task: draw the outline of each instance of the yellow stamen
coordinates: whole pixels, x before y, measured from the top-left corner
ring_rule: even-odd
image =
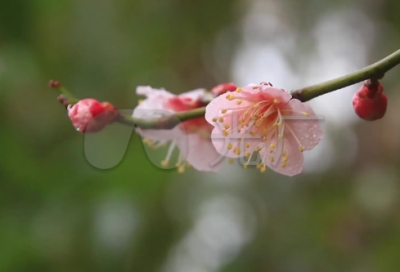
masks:
[[[234,100],[235,98],[236,97],[232,94],[229,94],[225,97],[229,100]]]
[[[182,165],[180,165],[177,169],[178,173],[182,174],[183,173],[185,172],[185,167]]]
[[[169,163],[169,161],[165,160],[164,159],[161,163],[162,167],[166,167],[164,168],[168,167]]]

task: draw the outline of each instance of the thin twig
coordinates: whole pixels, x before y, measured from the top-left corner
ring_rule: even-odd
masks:
[[[350,74],[331,80],[325,82],[300,89],[291,92],[293,98],[305,102],[317,97],[352,85],[368,79],[377,80],[383,78],[384,74],[399,64],[400,64],[400,50],[397,51],[375,63]],[[121,113],[119,117],[116,121],[124,124],[146,129],[167,129],[172,128],[181,122],[204,116],[205,114],[205,107],[187,111],[164,117],[158,119],[148,120],[134,118],[129,115]],[[51,87],[57,89],[68,99],[69,103],[76,103],[77,99],[74,97],[64,88],[58,83],[58,82],[53,81],[49,82]]]

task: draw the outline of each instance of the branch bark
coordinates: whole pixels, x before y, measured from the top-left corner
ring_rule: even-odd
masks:
[[[293,98],[305,102],[317,97],[352,85],[368,79],[375,80],[382,79],[386,72],[387,72],[399,64],[400,64],[400,50],[397,51],[377,62],[350,74],[318,84],[295,90],[291,92]],[[126,114],[120,114],[116,121],[124,124],[142,128],[145,129],[170,129],[177,125],[181,122],[200,117],[205,116],[205,107],[178,113],[174,115],[163,117],[159,119],[149,120],[138,119]],[[63,96],[67,98],[65,103],[72,104],[79,101],[57,82],[54,85],[54,81],[50,81],[50,87],[57,89]]]

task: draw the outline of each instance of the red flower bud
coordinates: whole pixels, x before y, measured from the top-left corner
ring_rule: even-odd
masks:
[[[107,125],[113,122],[118,115],[118,111],[113,105],[108,102],[101,103],[94,99],[84,99],[73,105],[68,105],[68,115],[70,118],[74,127],[82,133],[89,132],[96,132],[100,131]]]
[[[374,121],[383,118],[386,112],[387,106],[387,96],[383,92],[383,87],[379,81],[375,82],[368,80],[363,85],[358,91],[354,94],[352,103],[354,110],[359,117],[365,120],[370,121]]]
[[[235,91],[237,88],[237,86],[232,83],[223,83],[218,85],[213,88],[212,88],[211,92],[212,92],[215,97],[216,95],[216,97],[229,91]]]

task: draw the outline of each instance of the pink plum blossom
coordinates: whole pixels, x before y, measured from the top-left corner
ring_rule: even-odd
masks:
[[[221,168],[223,162],[211,163],[220,155],[215,149],[211,141],[210,137],[213,127],[206,121],[204,117],[201,117],[185,121],[171,129],[142,129],[138,128],[137,132],[144,138],[144,142],[152,147],[157,148],[169,144],[169,148],[165,158],[161,164],[165,168],[169,166],[173,151],[177,148],[180,152],[177,162],[174,165],[178,167],[178,172],[184,172],[186,166],[190,165],[199,171],[216,172]],[[159,118],[167,115],[198,108],[204,106],[202,100],[208,95],[205,89],[198,89],[177,95],[175,95],[163,89],[155,89],[148,86],[139,86],[137,89],[137,94],[146,96],[147,98],[140,102],[133,112],[133,117],[143,119],[150,119]]]
[[[269,83],[262,83],[258,85],[252,84],[242,88],[238,88],[233,92],[228,92],[214,99],[206,106],[206,120],[215,127],[212,132],[212,142],[219,153],[230,158],[236,158],[245,156],[249,158],[243,166],[247,167],[254,152],[259,152],[261,162],[256,165],[264,173],[268,167],[282,175],[293,176],[302,172],[304,162],[303,151],[313,149],[323,137],[320,121],[310,106],[292,98],[291,94],[281,89],[275,88]]]

